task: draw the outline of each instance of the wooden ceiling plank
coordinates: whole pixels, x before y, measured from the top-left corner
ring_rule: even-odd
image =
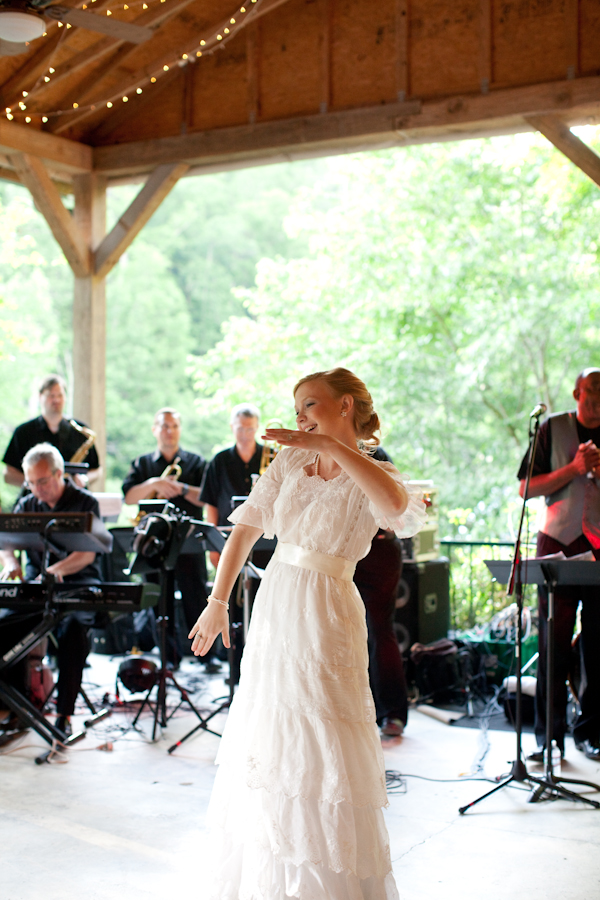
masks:
[[[320,72],[319,73],[319,88],[320,92],[319,107],[321,113],[327,113],[331,106],[331,50],[332,16],[331,0],[321,0],[321,29],[319,37],[320,48],[319,61]]]
[[[121,47],[127,49],[123,57],[119,57],[117,62],[121,62],[123,58],[136,49],[138,45],[122,41],[116,38],[104,37],[91,46],[77,53],[69,60],[59,68],[52,78],[50,85],[53,89],[67,77],[70,81],[75,73],[101,59],[109,52]],[[157,27],[177,15],[194,0],[180,0],[167,6],[162,5],[155,9],[150,10],[133,20],[133,24],[145,27],[155,26]],[[36,91],[30,94],[30,98],[39,94],[48,86],[41,84]],[[100,9],[109,4],[110,0],[106,0],[104,4],[99,5]],[[76,87],[77,93],[81,92],[80,88]],[[113,65],[112,61],[108,64],[108,68]],[[47,54],[44,60],[51,54]]]
[[[61,31],[57,30],[55,34],[48,38],[35,53],[27,57],[25,62],[2,86],[0,93],[2,107],[12,106],[17,100],[21,99],[23,90],[31,87],[31,83],[41,76],[46,69],[48,62],[52,56],[62,36]]]
[[[80,106],[115,98],[137,88],[140,83],[145,81],[149,75],[172,63],[175,50],[171,49],[164,50],[164,42],[160,42],[160,53],[148,61],[134,74],[130,71],[124,71],[121,80],[110,85],[109,89],[98,89],[98,78],[93,81],[94,91],[86,93],[78,91],[79,96],[77,100]],[[52,131],[56,134],[61,134],[73,126],[92,117],[96,114],[96,110],[86,109],[61,118]],[[291,0],[264,0],[263,4],[255,10],[250,10],[244,21],[249,25],[264,16],[290,1]],[[195,43],[195,38],[190,37],[189,43],[179,49],[182,54],[190,50]],[[125,58],[118,60],[118,65],[123,65],[130,53]],[[129,52],[135,54],[139,47],[133,46]],[[136,20],[136,24],[142,24],[141,18]],[[111,71],[116,67],[111,65],[107,72]]]
[[[35,156],[24,153],[11,155],[10,160],[21,181],[30,191],[37,207],[46,220],[76,277],[86,277],[90,272],[90,252],[69,212],[62,203],[59,192],[50,178],[41,160]]]
[[[493,50],[492,27],[492,0],[479,0],[480,32],[479,43],[479,76],[481,89],[482,93],[487,93],[493,80]]]
[[[111,112],[110,117],[103,119],[95,129],[87,134],[87,139],[92,146],[104,141],[125,121],[131,118],[132,113],[126,104],[122,104]],[[180,70],[172,69],[150,89],[145,91],[142,95],[136,96],[135,105],[135,114],[139,115],[144,109],[154,104],[157,97],[172,84],[174,80],[180,78]]]
[[[567,125],[554,116],[528,116],[526,120],[533,128],[539,132],[574,164],[586,174],[600,188],[600,157],[584,142],[570,131]]]
[[[77,174],[89,172],[92,168],[92,150],[88,145],[45,133],[29,126],[7,121],[0,118],[0,152],[11,153],[15,151],[29,154],[51,162],[54,168]]]
[[[189,166],[183,163],[157,166],[144,186],[97,249],[95,255],[95,275],[104,278],[116,264],[125,250],[129,247],[137,235],[181,177],[187,172]]]
[[[409,72],[408,60],[409,54],[409,29],[408,0],[396,0],[395,23],[396,51],[396,95],[398,102],[403,102],[409,94],[408,72]]]

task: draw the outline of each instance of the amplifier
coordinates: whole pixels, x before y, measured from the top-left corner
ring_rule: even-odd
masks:
[[[400,648],[404,655],[416,641],[425,644],[447,637],[450,626],[450,619],[449,560],[444,557],[420,563],[405,563],[399,585],[394,620],[394,627]]]

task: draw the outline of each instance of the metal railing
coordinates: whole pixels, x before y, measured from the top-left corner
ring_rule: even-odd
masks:
[[[505,587],[494,582],[490,573],[483,563],[484,558],[500,559],[511,558],[514,543],[506,541],[441,540],[440,544],[447,552],[450,563],[450,602],[451,626],[454,631],[472,627],[487,621],[500,609],[505,605],[506,592]],[[475,551],[490,547],[490,552],[485,554]],[[534,541],[521,545],[524,547],[535,546]],[[484,621],[477,621],[481,616]],[[504,553],[498,548],[504,548]]]

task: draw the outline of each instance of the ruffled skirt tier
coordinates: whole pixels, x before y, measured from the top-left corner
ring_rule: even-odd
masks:
[[[381,808],[387,804],[383,758],[368,681],[364,606],[352,584],[280,563],[270,564],[256,599],[248,641],[243,655],[241,683],[233,702],[217,758],[219,767],[207,817],[211,832],[209,858],[213,876],[207,900],[397,900],[398,894],[391,870],[388,839]]]

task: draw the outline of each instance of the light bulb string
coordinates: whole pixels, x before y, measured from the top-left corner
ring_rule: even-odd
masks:
[[[120,99],[128,103],[130,94],[134,96],[142,93],[145,86],[155,83],[176,65],[182,67],[188,64],[190,57],[194,57],[193,61],[205,56],[211,56],[225,45],[250,23],[266,0],[247,0],[248,5],[244,4],[228,17],[225,24],[213,29],[210,36],[195,43],[192,49],[185,52],[178,58],[162,65],[158,64],[156,69],[128,86],[101,99],[81,105],[75,102],[71,108],[45,111],[33,110],[27,113],[20,100],[20,111],[7,106],[6,114],[9,119],[25,117],[27,122],[31,121],[31,115],[40,116],[45,123],[50,118],[96,111],[107,106],[111,109]],[[34,86],[29,93],[33,94],[46,76],[45,72],[50,71],[51,65],[38,78]],[[62,37],[53,52],[53,58],[62,42]],[[244,15],[240,21],[234,20],[234,15]]]

